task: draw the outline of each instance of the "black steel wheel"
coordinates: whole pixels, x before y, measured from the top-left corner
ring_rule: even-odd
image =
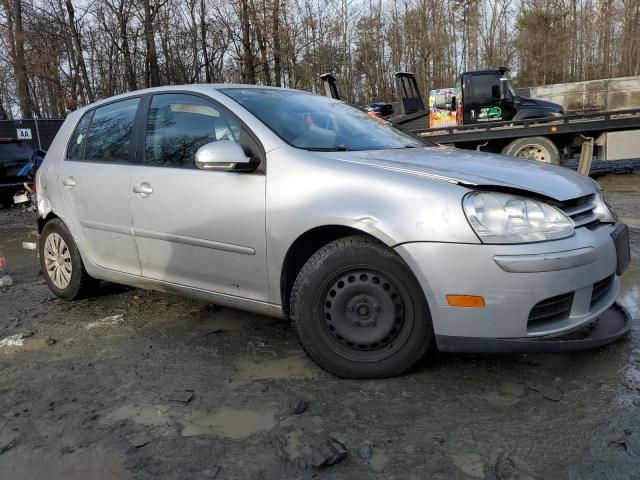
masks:
[[[328,371],[342,377],[357,378],[379,378],[397,375],[406,371],[422,358],[433,342],[433,335],[428,307],[421,288],[410,270],[398,255],[376,240],[365,236],[355,236],[336,240],[316,252],[307,262],[296,279],[291,298],[291,313],[302,345],[313,360]]]

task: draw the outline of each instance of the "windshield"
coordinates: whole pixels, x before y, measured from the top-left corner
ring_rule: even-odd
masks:
[[[230,88],[219,90],[233,99],[257,117],[275,133],[290,145],[302,149],[320,151],[355,150],[374,150],[424,147],[425,143],[381,120],[371,118],[364,112],[333,99],[294,90],[250,88]]]

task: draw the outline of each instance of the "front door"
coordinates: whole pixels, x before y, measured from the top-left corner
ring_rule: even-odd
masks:
[[[88,112],[81,118],[71,139],[59,178],[65,201],[70,222],[80,243],[92,262],[101,267],[136,275],[141,273],[135,241],[132,234],[131,216],[129,208],[130,194],[130,172],[128,162],[133,151],[131,139],[134,119],[140,101],[137,97],[108,104]]]
[[[247,173],[199,170],[195,164],[195,152],[204,144],[220,140],[231,140],[240,143],[249,155],[260,157],[258,145],[245,128],[230,112],[212,100],[189,94],[172,93],[154,95],[150,102],[143,142],[140,146],[140,163],[132,169],[132,193],[131,206],[133,225],[143,276],[154,279],[215,292],[259,300],[267,300],[265,216],[265,175],[263,170]]]
[[[465,107],[465,111],[464,124],[477,123],[497,122],[509,120],[513,117],[513,101],[508,99],[502,101],[500,93],[500,77],[494,73],[480,73],[465,76],[465,91],[464,95]]]

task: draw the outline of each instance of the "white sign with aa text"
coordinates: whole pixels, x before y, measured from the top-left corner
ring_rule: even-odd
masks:
[[[31,140],[32,138],[32,134],[31,129],[25,128],[21,129],[17,129],[17,138],[20,139],[27,140]]]

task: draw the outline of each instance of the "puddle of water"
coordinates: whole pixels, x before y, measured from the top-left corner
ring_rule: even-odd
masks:
[[[51,479],[80,480],[127,480],[133,478],[130,472],[125,469],[122,461],[116,453],[98,448],[83,449],[66,455],[59,455],[59,444],[56,449],[52,447],[36,449],[19,446],[5,453],[0,464],[0,478],[16,480]]]
[[[525,392],[525,387],[524,385],[512,382],[504,382],[496,391],[492,391],[480,396],[490,404],[499,407],[507,407],[512,406],[521,401]]]
[[[297,354],[286,358],[262,361],[258,363],[244,360],[237,363],[239,377],[253,380],[276,379],[274,380],[290,379],[313,378],[317,377],[319,370],[304,354]]]
[[[150,426],[165,426],[171,424],[172,420],[168,414],[172,407],[165,405],[131,404],[120,407],[104,418],[103,422],[109,423],[127,420],[130,420],[141,425]]]
[[[0,265],[0,270],[4,269],[11,272],[32,268],[38,266],[37,252],[23,247],[23,242],[29,244],[34,242],[37,238],[33,226],[15,225],[2,225],[0,228],[0,257],[4,259],[5,266]]]
[[[212,414],[201,414],[197,413],[183,419],[178,419],[178,422],[184,426],[180,434],[186,437],[190,436],[214,434],[237,440],[246,438],[261,432],[271,430],[276,424],[273,410],[265,410],[261,411],[251,410],[238,410],[230,408],[223,408]]]
[[[636,261],[632,261],[627,270],[623,275],[622,280],[622,288],[618,300],[630,313],[633,318],[638,318],[640,315],[640,262]]]
[[[377,472],[381,472],[386,465],[389,459],[385,449],[379,448],[374,448],[372,454],[371,458],[369,462],[372,469]]]

